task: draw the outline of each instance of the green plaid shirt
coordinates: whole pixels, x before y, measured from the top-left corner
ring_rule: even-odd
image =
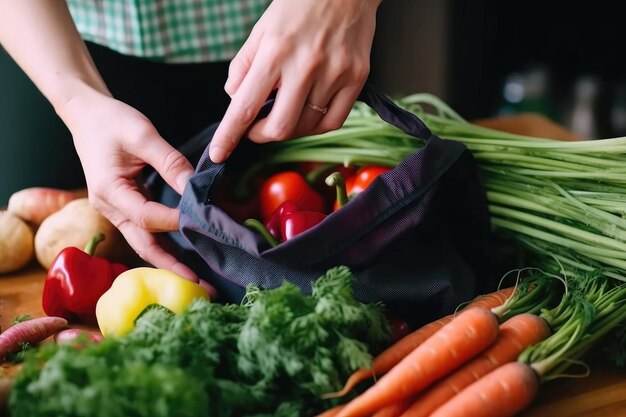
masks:
[[[110,48],[124,54],[168,62],[209,62],[230,60],[244,43],[252,28],[271,0],[67,0],[68,6],[78,30],[84,39]]]

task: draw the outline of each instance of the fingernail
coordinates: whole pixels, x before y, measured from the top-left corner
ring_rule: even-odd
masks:
[[[228,155],[226,151],[222,147],[218,146],[212,146],[209,151],[209,155],[211,159],[214,163],[220,163],[224,161],[227,157]]]

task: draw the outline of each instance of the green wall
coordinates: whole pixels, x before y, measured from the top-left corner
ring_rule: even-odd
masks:
[[[0,207],[5,206],[11,194],[20,189],[33,186],[46,186],[64,188],[76,188],[84,186],[84,178],[79,160],[74,149],[70,134],[53,110],[51,106],[4,50],[0,47]]]

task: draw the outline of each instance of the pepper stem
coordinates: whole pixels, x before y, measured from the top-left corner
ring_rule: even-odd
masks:
[[[327,164],[322,164],[317,167],[313,169],[306,175],[306,179],[309,184],[316,184],[319,177],[324,173],[329,171],[333,168],[337,166],[337,164],[335,163],[325,163]]]
[[[261,234],[264,239],[268,242],[271,247],[275,247],[278,246],[279,242],[274,236],[272,236],[265,226],[261,222],[256,219],[248,219],[244,221],[244,226],[245,226]]]
[[[149,311],[154,310],[159,310],[163,312],[172,317],[176,315],[175,314],[174,312],[168,308],[160,304],[156,303],[152,303],[152,304],[147,305],[137,316],[134,320],[134,324],[136,325],[137,321]]]
[[[337,202],[339,207],[342,207],[348,203],[349,199],[346,188],[345,181],[342,174],[339,172],[335,172],[326,177],[325,183],[329,186],[333,186],[336,188]]]
[[[105,237],[103,233],[98,233],[92,237],[89,241],[85,247],[84,252],[89,255],[93,256],[95,252],[97,245],[101,242],[105,240]]]

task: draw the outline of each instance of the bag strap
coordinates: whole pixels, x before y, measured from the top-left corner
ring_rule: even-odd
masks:
[[[408,135],[422,139],[427,140],[433,135],[430,130],[425,123],[414,114],[401,108],[392,101],[389,97],[378,91],[370,84],[365,84],[357,99],[367,105],[378,114],[382,120],[398,128]],[[267,117],[274,103],[275,99],[270,99],[264,105],[257,116],[257,120]]]
[[[358,97],[357,100],[363,102],[376,112],[382,120],[398,128],[407,134],[411,136],[426,140],[430,138],[432,134],[430,130],[421,119],[414,114],[401,108],[397,105],[388,97],[374,88],[371,84],[366,83]],[[275,99],[270,99],[264,104],[257,117],[257,120],[267,117],[273,106]]]
[[[416,115],[405,110],[396,105],[392,100],[385,95],[379,92],[371,84],[366,84],[360,94],[358,100],[366,104],[377,113],[382,120],[398,128],[407,134],[427,141],[432,135],[430,129]],[[209,156],[208,147],[207,145],[196,167],[196,174],[191,178],[190,182],[195,194],[201,201],[205,201],[208,197],[213,179],[221,173],[225,167],[224,163],[213,163]],[[257,120],[267,117],[273,106],[275,99],[270,99],[262,107],[257,117]],[[204,132],[203,135],[213,135],[218,125],[217,122]]]
[[[376,112],[382,120],[398,128],[407,134],[421,139],[428,140],[432,135],[430,129],[414,114],[403,109],[398,106],[389,98],[385,95],[379,92],[371,84],[366,84],[359,96],[358,100],[366,104]]]

